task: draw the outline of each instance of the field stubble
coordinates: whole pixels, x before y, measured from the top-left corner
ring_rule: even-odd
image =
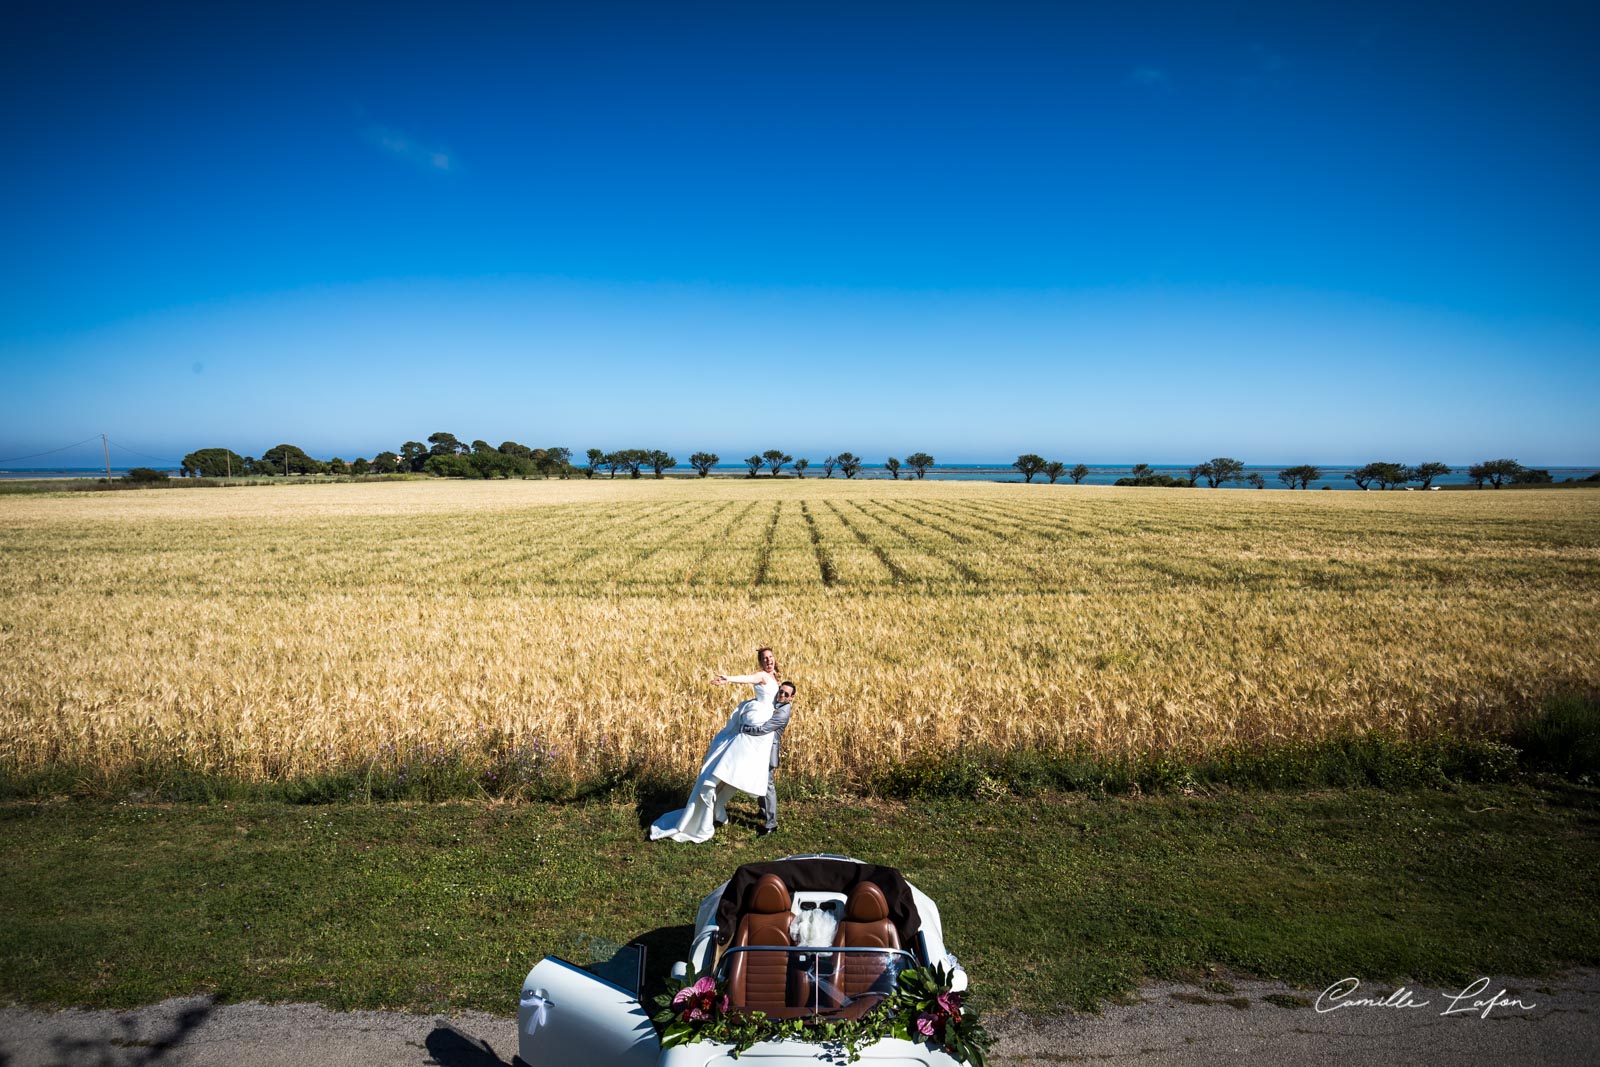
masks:
[[[970,748],[1109,756],[1198,755],[1225,747],[1385,730],[1403,737],[1501,733],[1551,693],[1600,689],[1600,494],[1554,492],[1413,494],[1192,491],[807,479],[365,484],[0,499],[0,766],[19,773],[57,766],[124,768],[161,760],[244,779],[283,779],[415,759],[418,752],[536,751],[547,772],[570,778],[603,763],[685,779],[733,700],[706,682],[713,671],[748,671],[757,644],[772,644],[801,691],[784,753],[790,771],[850,784],[898,761]]]

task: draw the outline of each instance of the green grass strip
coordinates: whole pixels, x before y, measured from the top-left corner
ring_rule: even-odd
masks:
[[[577,954],[585,937],[648,943],[655,982],[686,947],[694,903],[740,863],[823,849],[900,867],[942,907],[949,944],[970,970],[980,1006],[1042,1012],[1091,1008],[1147,977],[1192,977],[1213,965],[1322,988],[1342,976],[1451,984],[1485,973],[1529,975],[1600,958],[1600,789],[1549,783],[1464,786],[1446,790],[1126,797],[1049,793],[1030,798],[870,801],[820,797],[786,804],[780,834],[756,839],[752,809],[705,847],[645,843],[642,825],[659,812],[624,803],[502,805],[479,803],[306,806],[253,802],[162,806],[65,801],[1,803],[0,998],[38,1004],[129,1006],[199,991],[225,999],[312,1000],[337,1008],[477,1009],[510,1014],[521,977],[543,953]]]

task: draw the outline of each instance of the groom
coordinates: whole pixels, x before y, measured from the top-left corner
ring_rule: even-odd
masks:
[[[784,681],[780,686],[776,695],[773,714],[767,721],[757,726],[744,726],[741,731],[747,735],[758,736],[770,733],[776,734],[771,750],[767,793],[758,805],[765,824],[758,832],[759,837],[777,830],[777,799],[774,774],[779,765],[782,735],[790,720],[792,700],[797,689],[792,682]]]
[[[773,772],[779,765],[779,754],[783,732],[790,720],[792,702],[796,689],[792,682],[784,681],[780,686],[775,697],[773,714],[764,723],[754,726],[746,725],[741,727],[743,734],[758,736],[775,733],[769,759],[769,771],[767,793],[759,802],[759,809],[763,819],[763,826],[758,829],[757,836],[766,836],[777,829],[777,810],[776,791]],[[735,792],[731,787],[721,786],[717,792],[715,826],[726,825],[726,802]]]

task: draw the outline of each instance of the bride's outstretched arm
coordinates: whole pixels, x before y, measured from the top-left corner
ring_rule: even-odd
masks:
[[[719,674],[713,677],[712,684],[719,685],[732,683],[747,684],[756,684],[768,680],[772,677],[764,671],[755,674],[730,676]]]

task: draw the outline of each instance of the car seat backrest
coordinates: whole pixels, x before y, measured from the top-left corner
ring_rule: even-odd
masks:
[[[733,1007],[770,1012],[786,1007],[789,968],[787,952],[735,952],[728,971],[729,996]],[[790,947],[789,925],[792,918],[790,894],[782,879],[768,873],[758,881],[747,912],[742,917],[730,947],[763,946]]]
[[[895,950],[901,948],[896,928],[890,920],[887,900],[882,890],[872,882],[861,882],[850,892],[846,907],[845,918],[840,923],[834,942],[837,947]],[[882,982],[890,957],[873,953],[844,953],[840,955],[838,987],[845,997],[854,998],[869,992],[888,993],[887,989],[874,989]]]
[[[863,882],[856,886],[848,897],[844,919],[840,923],[834,941],[835,946],[897,949],[901,947],[895,925],[890,920],[887,900],[882,890],[875,883]]]

